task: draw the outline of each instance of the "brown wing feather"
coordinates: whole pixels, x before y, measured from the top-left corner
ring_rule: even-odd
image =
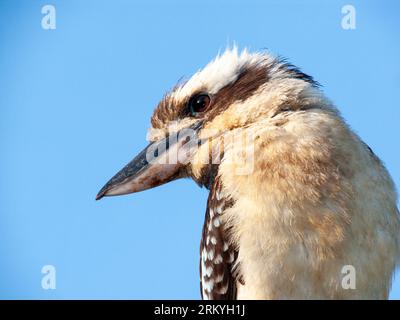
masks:
[[[237,252],[230,244],[227,231],[222,224],[221,214],[232,205],[232,201],[223,195],[220,181],[216,176],[208,199],[200,249],[200,278],[201,294],[203,299],[216,300],[236,299],[236,280],[234,276],[234,264],[237,256]]]

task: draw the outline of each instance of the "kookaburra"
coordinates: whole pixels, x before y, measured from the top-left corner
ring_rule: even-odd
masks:
[[[200,248],[200,280],[202,298],[207,299],[383,299],[388,297],[394,271],[400,255],[400,227],[395,186],[383,164],[373,152],[347,125],[336,108],[324,95],[312,78],[284,60],[264,52],[252,53],[234,48],[226,50],[188,80],[177,84],[158,104],[152,117],[148,137],[150,144],[109,181],[100,191],[96,198],[132,193],[155,187],[178,178],[188,177],[209,190],[209,194]],[[351,287],[344,285],[343,280],[350,270],[354,278]]]

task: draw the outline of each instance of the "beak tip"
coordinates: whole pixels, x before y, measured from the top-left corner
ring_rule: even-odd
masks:
[[[96,201],[101,199],[105,196],[106,192],[106,190],[102,190],[104,189],[100,190],[101,191],[97,194],[95,199]]]

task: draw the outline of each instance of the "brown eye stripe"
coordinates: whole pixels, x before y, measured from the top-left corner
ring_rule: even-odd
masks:
[[[255,65],[245,66],[237,78],[234,82],[225,86],[212,96],[212,100],[208,112],[207,118],[211,119],[229,107],[229,105],[236,101],[245,100],[253,94],[260,86],[268,81],[267,67],[261,63]],[[155,110],[151,120],[152,126],[155,128],[160,128],[169,121],[184,117],[188,115],[188,106],[189,100],[176,102],[173,98],[173,89],[171,94],[167,94],[160,102]],[[192,95],[200,94],[203,92],[200,91]]]
[[[207,120],[211,120],[226,109],[233,103],[237,101],[244,101],[254,94],[262,85],[270,81],[272,74],[272,70],[276,71],[280,71],[280,77],[284,77],[301,80],[309,83],[316,88],[319,84],[312,78],[284,60],[279,58],[271,62],[265,60],[261,60],[256,63],[250,63],[242,67],[236,80],[220,89],[217,93],[213,94],[211,103],[204,115]],[[184,101],[176,101],[173,97],[174,90],[179,86],[177,86],[168,94],[162,99],[155,110],[151,120],[153,128],[161,128],[170,121],[177,120],[189,116],[188,107],[189,97]],[[206,93],[208,88],[202,88]],[[201,93],[200,90],[197,94]]]
[[[237,101],[243,101],[250,97],[254,92],[258,90],[260,86],[266,83],[269,79],[266,66],[261,64],[248,66],[243,68],[243,71],[239,75],[236,81],[224,87],[217,92],[213,97],[213,104],[207,117],[210,120],[225,110],[233,103]]]

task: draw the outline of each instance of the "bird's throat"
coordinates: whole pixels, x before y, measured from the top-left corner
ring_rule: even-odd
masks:
[[[203,166],[199,172],[201,174],[195,174],[193,170],[189,169],[188,175],[201,187],[204,187],[210,190],[213,184],[218,172],[219,164],[207,164]]]

